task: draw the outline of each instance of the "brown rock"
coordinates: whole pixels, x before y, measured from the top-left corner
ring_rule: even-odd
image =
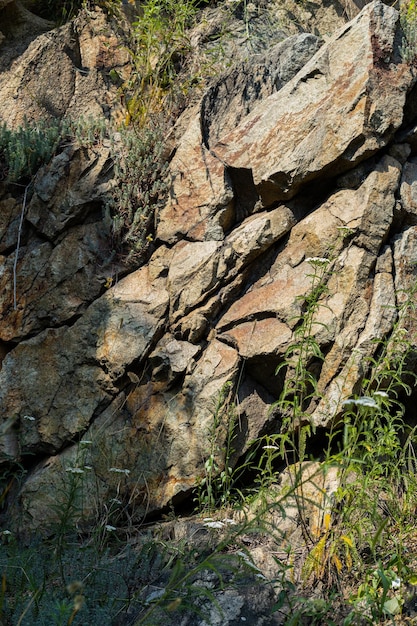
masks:
[[[0,74],[0,99],[2,103],[2,120],[10,127],[19,127],[26,119],[30,122],[35,122],[41,119],[56,122],[56,118],[70,117],[74,119],[82,117],[102,117],[118,100],[117,89],[108,78],[109,69],[116,67],[121,71],[127,62],[127,52],[120,47],[116,38],[102,12],[98,11],[88,15],[84,11],[74,20],[35,39],[23,54],[12,63],[10,68]]]
[[[260,103],[236,129],[219,140],[213,151],[229,168],[249,170],[264,206],[296,194],[301,185],[314,178],[334,175],[348,169],[386,144],[402,121],[405,96],[415,81],[408,65],[399,63],[398,41],[402,38],[396,36],[399,13],[378,1],[366,6],[357,18],[339,31],[305,66],[296,77],[275,94]]]
[[[126,369],[132,362],[142,360],[148,353],[163,325],[168,303],[168,295],[164,288],[164,279],[152,283],[148,281],[148,268],[142,268],[124,279],[98,299],[73,326],[47,330],[20,344],[5,357],[1,371],[0,410],[3,416],[16,416],[20,421],[20,438],[22,453],[40,448],[51,452],[59,450],[66,442],[87,429],[93,416],[103,410],[118,390],[115,384],[125,373]],[[35,419],[26,420],[25,415]]]

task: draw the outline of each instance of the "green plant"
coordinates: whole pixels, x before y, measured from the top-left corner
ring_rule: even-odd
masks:
[[[146,0],[141,7],[141,12],[137,21],[133,23],[131,42],[128,47],[132,60],[133,68],[131,78],[125,86],[128,112],[132,119],[142,125],[147,122],[151,114],[170,111],[178,94],[187,90],[187,78],[180,79],[180,72],[185,56],[189,53],[191,46],[187,31],[197,14],[198,4],[197,0]]]
[[[153,239],[155,215],[164,204],[168,188],[166,177],[167,163],[165,156],[165,142],[164,131],[165,127],[163,123],[153,123],[149,122],[148,126],[140,128],[135,126],[123,129],[113,139],[113,154],[115,181],[112,191],[106,203],[106,208],[112,219],[114,244],[124,258],[126,263],[137,263],[143,256]]]
[[[415,0],[405,0],[400,3],[400,20],[404,35],[400,49],[402,58],[405,63],[412,64],[415,62],[417,55],[417,6]]]
[[[45,18],[56,22],[62,24],[70,20],[76,16],[81,9],[92,10],[95,6],[103,9],[107,14],[112,15],[119,16],[122,4],[122,0],[64,0],[58,3],[54,0],[38,0],[36,4],[36,13]]]
[[[309,409],[311,401],[317,399],[320,395],[317,387],[316,368],[324,358],[315,335],[318,325],[317,314],[327,290],[327,283],[331,270],[331,260],[326,258],[307,259],[312,270],[310,274],[311,286],[309,293],[299,299],[302,304],[302,314],[295,325],[293,340],[286,350],[283,360],[277,368],[275,373],[284,377],[283,387],[278,401],[271,408],[277,409],[282,417],[281,432],[264,436],[260,442],[263,452],[257,469],[261,488],[268,488],[268,485],[276,481],[276,459],[284,460],[289,464],[290,458],[299,463],[305,460],[307,439],[314,430],[314,425],[311,424]]]
[[[41,121],[36,124],[30,124],[26,118],[23,125],[16,130],[8,129],[5,124],[0,126],[0,165],[2,176],[8,183],[31,179],[41,165],[49,161],[57,148],[62,135],[61,124],[48,124]]]
[[[107,120],[103,117],[96,118],[89,116],[87,117],[81,117],[74,120],[68,120],[63,123],[61,132],[62,138],[66,137],[68,141],[82,148],[90,148],[101,143],[105,139],[110,137],[115,131],[111,127]]]
[[[207,456],[204,463],[204,475],[198,485],[197,496],[198,510],[210,513],[218,506],[225,506],[232,503],[233,497],[232,489],[234,481],[234,470],[231,465],[231,458],[233,454],[233,441],[235,433],[237,416],[235,406],[230,400],[231,382],[224,384],[216,399],[213,411],[213,418],[208,435]]]

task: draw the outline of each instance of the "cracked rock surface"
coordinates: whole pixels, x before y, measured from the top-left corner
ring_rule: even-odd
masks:
[[[171,189],[165,206],[158,215],[154,250],[147,263],[105,289],[108,228],[100,210],[111,181],[107,170],[108,146],[81,151],[66,147],[38,176],[24,217],[21,246],[16,267],[15,255],[22,205],[19,197],[2,190],[0,198],[0,355],[3,363],[0,373],[0,458],[4,463],[30,457],[30,470],[11,511],[25,527],[37,528],[49,523],[44,514],[63,480],[64,469],[80,463],[79,439],[93,441],[83,456],[86,494],[85,517],[93,516],[98,502],[117,494],[135,501],[135,514],[139,519],[187,496],[203,475],[208,438],[220,392],[224,403],[235,396],[240,427],[235,450],[236,461],[258,435],[279,430],[282,417],[273,407],[284,383],[275,373],[290,344],[312,286],[312,259],[328,258],[327,286],[312,330],[326,358],[316,369],[321,400],[309,409],[313,425],[328,429],[364,375],[364,362],[375,353],[376,341],[391,334],[403,290],[414,286],[417,243],[417,146],[414,69],[402,62],[399,48],[402,37],[398,11],[376,0],[324,42],[312,34],[296,34],[258,55],[252,63],[240,62],[211,86],[187,120],[170,164]],[[75,22],[34,40],[20,60],[21,72],[0,74],[0,95],[5,122],[18,125],[28,107],[34,120],[42,118],[47,110],[63,116],[105,112],[115,94],[106,80],[106,57],[99,45],[115,46],[113,35],[98,28],[104,18],[100,13],[91,22]],[[62,71],[42,107],[29,87],[16,106],[9,105],[35,66],[37,55],[57,54],[62,56]],[[403,320],[413,346],[417,345],[415,319]],[[74,47],[65,51],[57,42],[67,38]],[[60,102],[53,99],[62,82]]]

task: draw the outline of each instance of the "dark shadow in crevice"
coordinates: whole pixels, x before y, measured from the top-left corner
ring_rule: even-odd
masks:
[[[252,170],[244,168],[234,168],[228,167],[227,172],[231,181],[233,189],[235,204],[235,225],[251,215],[261,208],[260,203],[259,195],[256,189],[253,178]]]

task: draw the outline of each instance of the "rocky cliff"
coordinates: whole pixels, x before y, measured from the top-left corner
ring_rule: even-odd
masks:
[[[80,440],[92,442],[82,460],[86,467],[84,518],[94,517],[100,504],[116,494],[130,504],[137,520],[186,498],[202,478],[216,402],[234,402],[239,427],[234,444],[234,464],[260,435],[279,431],[283,417],[275,406],[285,380],[275,372],[284,361],[311,290],[314,259],[329,266],[313,333],[325,360],[308,364],[317,378],[320,395],[308,408],[311,424],[322,433],[331,427],[342,411],[342,402],[354,394],[380,339],[391,334],[404,293],[415,284],[417,225],[417,115],[414,65],[403,62],[404,35],[397,10],[376,0],[346,25],[342,16],[333,36],[297,32],[248,59],[235,62],[178,121],[169,163],[169,193],[148,237],[146,263],[128,273],[112,255],[110,222],[103,215],[104,202],[114,183],[110,142],[103,140],[86,146],[62,145],[50,162],[36,173],[30,191],[2,182],[0,190],[1,370],[0,374],[1,460],[5,466],[22,462],[27,471],[23,483],[10,491],[8,511],[25,528],[46,528],[53,518],[53,502],[67,470],[79,467]],[[0,119],[15,129],[27,118],[33,120],[72,119],[86,115],[119,119],[123,114],[110,73],[113,68],[123,75],[129,62],[104,14],[96,11],[35,38],[20,56],[5,55],[0,76]],[[415,346],[415,320],[403,322]],[[411,398],[408,417],[414,418]]]

